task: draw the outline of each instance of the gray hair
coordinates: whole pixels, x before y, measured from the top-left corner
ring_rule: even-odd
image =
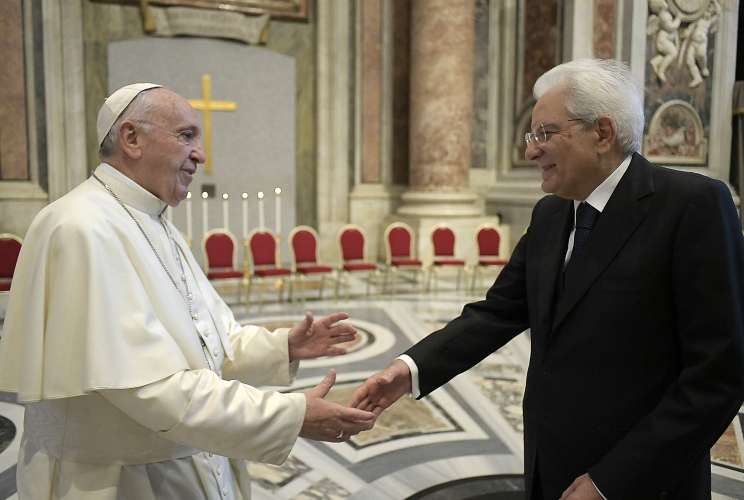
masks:
[[[160,87],[156,87],[151,89],[147,89],[139,93],[130,103],[117,119],[101,143],[98,153],[101,159],[105,159],[110,157],[116,152],[120,125],[124,120],[145,120],[150,114],[156,106],[156,101],[151,95],[151,90],[155,90]],[[146,122],[141,125],[147,131],[150,127]]]
[[[594,123],[599,117],[608,117],[613,120],[617,129],[617,140],[626,154],[640,151],[641,141],[644,125],[643,88],[625,63],[610,59],[579,59],[556,66],[538,78],[533,87],[534,98],[538,99],[547,92],[556,87],[562,87],[567,90],[566,109],[569,115],[586,123]]]

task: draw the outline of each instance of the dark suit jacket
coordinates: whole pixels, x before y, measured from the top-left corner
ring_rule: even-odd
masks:
[[[726,185],[703,176],[655,167],[637,153],[594,227],[580,260],[571,264],[579,276],[556,300],[555,291],[573,221],[573,201],[546,195],[535,205],[529,229],[518,243],[509,262],[482,301],[466,305],[460,316],[407,351],[419,367],[422,397],[469,368],[529,327],[531,335],[531,356],[524,399],[525,469],[529,493],[537,465],[545,499],[557,499],[576,477],[587,472],[609,500],[672,499],[697,500],[710,497],[709,449],[731,421],[744,398],[744,245],[738,216]]]

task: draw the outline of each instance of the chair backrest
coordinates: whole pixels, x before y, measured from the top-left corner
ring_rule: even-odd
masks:
[[[453,257],[455,248],[455,233],[451,228],[443,224],[434,227],[431,234],[431,238],[433,247],[433,252],[435,257]]]
[[[499,257],[500,253],[500,244],[501,238],[499,232],[493,224],[486,223],[479,226],[476,230],[476,239],[479,256]]]
[[[0,278],[12,278],[21,249],[22,245],[22,239],[17,236],[7,233],[0,233]]]
[[[273,233],[265,230],[254,230],[248,237],[248,248],[252,264],[254,267],[273,267],[277,265],[278,259],[277,242]]]
[[[236,253],[237,243],[235,237],[230,232],[223,229],[216,229],[207,232],[204,236],[202,244],[206,262],[206,269],[223,268],[235,268],[236,264]]]
[[[385,229],[385,238],[388,264],[392,259],[399,258],[412,258],[413,229],[408,225],[401,222],[393,222]]]
[[[292,248],[294,261],[295,264],[309,264],[317,262],[317,256],[318,236],[316,231],[312,227],[302,225],[294,228],[289,235],[290,247]]]
[[[338,235],[338,242],[341,258],[343,262],[358,260],[364,260],[365,244],[365,234],[361,227],[349,224],[340,229]]]

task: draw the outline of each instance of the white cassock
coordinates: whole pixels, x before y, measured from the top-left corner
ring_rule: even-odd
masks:
[[[304,421],[305,395],[261,391],[250,385],[289,384],[298,366],[288,361],[287,329],[271,332],[255,326],[241,327],[201,271],[179,232],[162,217],[164,203],[109,165],[101,164],[94,173],[113,190],[141,225],[155,250],[120,203],[93,177],[41,211],[28,231],[14,276],[0,350],[0,390],[18,392],[19,401],[27,403],[17,474],[20,500],[53,499],[86,500],[249,499],[250,483],[244,459],[277,464],[286,460]],[[184,277],[192,296],[191,311],[183,288],[178,290],[163,268],[164,264],[178,283]],[[175,251],[180,251],[184,272],[180,270]]]

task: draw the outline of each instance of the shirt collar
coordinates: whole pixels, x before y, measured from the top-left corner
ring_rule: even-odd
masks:
[[[110,188],[122,202],[152,216],[159,216],[167,208],[167,204],[158,198],[121,172],[112,166],[106,163],[101,163],[96,169],[94,173],[97,177],[107,184]]]
[[[585,201],[590,205],[601,213],[604,209],[610,198],[626,171],[633,156],[629,154],[610,175],[598,186],[590,194]],[[574,200],[574,209],[576,209],[581,202],[580,200]]]

